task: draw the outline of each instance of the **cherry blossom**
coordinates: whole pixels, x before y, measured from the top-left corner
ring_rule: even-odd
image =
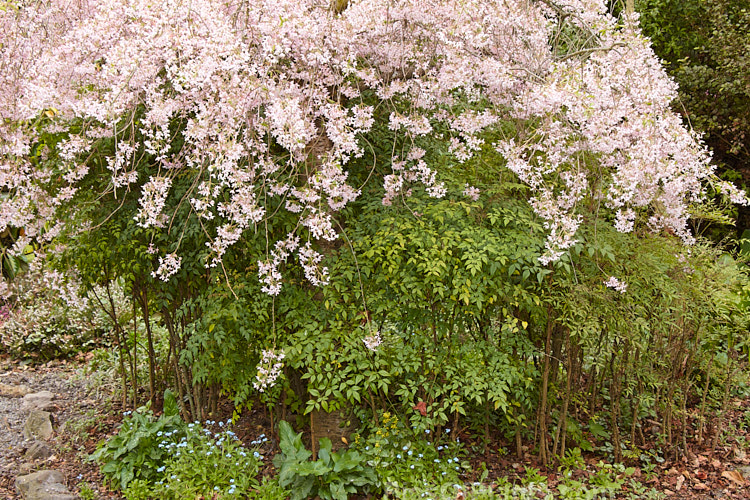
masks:
[[[628,284],[619,280],[614,276],[610,276],[609,280],[604,281],[605,286],[613,289],[623,294],[627,291]]]
[[[261,351],[261,358],[257,366],[257,372],[256,379],[253,383],[254,388],[259,392],[263,392],[274,385],[280,375],[283,368],[283,360],[285,357],[283,350],[276,351],[271,349]]]
[[[322,248],[338,236],[337,216],[362,193],[350,174],[368,148],[368,136],[377,121],[409,147],[393,149],[389,172],[367,178],[381,187],[383,205],[397,205],[420,189],[435,199],[451,194],[441,169],[490,153],[529,188],[529,203],[548,231],[542,264],[556,261],[575,243],[588,200],[595,200],[610,211],[617,231],[632,231],[637,225],[678,235],[687,244],[695,240],[688,227],[689,205],[702,201],[711,182],[734,203],[747,203],[747,196],[732,185],[716,181],[708,151],[669,107],[677,92],[638,28],[636,15],[617,20],[608,13],[604,0],[509,0],[501,3],[482,0],[350,0],[346,9],[335,13],[328,0],[182,1],[170,0],[41,0],[0,10],[0,191],[9,194],[0,207],[0,228],[24,227],[29,238],[40,239],[49,220],[60,220],[59,232],[76,208],[81,184],[92,175],[102,176],[105,193],[119,202],[124,196],[138,197],[137,223],[151,231],[170,232],[173,213],[166,209],[178,179],[190,180],[184,199],[200,222],[212,221],[205,231],[208,267],[220,265],[228,249],[244,238],[265,238],[263,226],[279,206],[299,220],[288,238],[294,248],[270,242],[268,255],[258,263],[258,275],[265,293],[280,294],[285,263],[294,255],[309,280],[318,286],[328,282]],[[154,277],[169,279],[181,266],[179,247],[154,252]],[[436,165],[421,141],[444,141],[451,158]],[[101,154],[104,171],[91,169],[90,155]],[[562,32],[579,33],[563,46],[554,44]],[[462,195],[476,200],[480,192],[466,185]]]

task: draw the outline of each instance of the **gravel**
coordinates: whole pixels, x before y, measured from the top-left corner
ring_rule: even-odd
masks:
[[[10,361],[0,361],[0,383],[14,386],[25,385],[34,392],[46,390],[55,394],[53,401],[54,406],[50,409],[53,419],[55,432],[59,433],[65,422],[81,414],[89,404],[93,404],[93,400],[87,399],[86,383],[84,377],[77,377],[74,369],[61,362],[52,362],[45,365],[33,367]],[[24,425],[30,410],[23,408],[23,397],[10,397],[0,394],[0,498],[16,498],[14,482],[20,471],[28,472],[31,467],[24,458],[25,450],[33,444],[33,440],[26,440],[23,436]],[[53,435],[49,443],[54,452],[58,437]]]

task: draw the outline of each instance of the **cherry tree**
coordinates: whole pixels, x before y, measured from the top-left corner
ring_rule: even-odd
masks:
[[[263,225],[276,215],[269,202],[294,215],[297,225],[283,237],[271,242],[256,271],[266,293],[280,293],[284,263],[296,258],[311,284],[325,284],[329,276],[319,243],[338,239],[336,215],[360,195],[360,187],[350,182],[348,166],[366,152],[365,137],[379,118],[413,147],[392,152],[387,173],[369,181],[382,183],[384,205],[404,200],[417,188],[438,199],[448,193],[440,171],[416,143],[425,136],[444,141],[457,164],[489,146],[530,190],[529,202],[549,231],[542,264],[558,260],[573,243],[590,199],[613,211],[617,229],[628,233],[640,221],[654,231],[668,230],[689,244],[694,240],[687,226],[690,204],[702,201],[709,183],[738,203],[746,203],[745,195],[729,184],[715,182],[706,148],[669,108],[677,91],[638,29],[636,16],[614,19],[599,0],[350,0],[344,9],[333,8],[327,0],[41,0],[33,2],[5,1],[0,12],[0,189],[5,194],[0,211],[0,229],[25,227],[27,238],[51,242],[66,226],[66,213],[76,210],[77,191],[88,176],[104,176],[105,196],[138,198],[138,209],[130,215],[142,227],[159,233],[172,230],[172,213],[163,210],[176,178],[191,179],[185,201],[198,221],[213,221],[204,234],[210,256],[205,266],[221,266],[226,250],[244,238],[266,237]],[[174,250],[153,247],[154,276],[168,281],[182,266],[180,245]],[[102,141],[115,143],[103,173],[90,167]],[[468,184],[459,194],[476,200],[481,192]],[[145,177],[137,166],[147,160],[156,172]],[[513,133],[504,132],[500,124],[514,122]]]

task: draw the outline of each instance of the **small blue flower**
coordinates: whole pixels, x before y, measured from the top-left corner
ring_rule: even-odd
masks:
[[[410,465],[410,469],[414,469],[416,467],[413,465],[414,464]]]
[[[445,433],[450,433],[451,431],[451,429],[447,428],[445,429]]]
[[[219,487],[217,486],[215,486],[214,489],[214,491],[219,491]]]
[[[428,430],[427,428],[425,431],[426,434],[429,434],[430,432],[429,428]]]
[[[402,458],[401,454],[397,454],[396,458],[399,459],[401,459]]]
[[[165,470],[165,466],[163,465],[157,468],[157,472],[163,472]]]

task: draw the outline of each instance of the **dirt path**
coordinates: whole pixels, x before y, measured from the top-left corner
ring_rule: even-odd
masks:
[[[52,362],[44,365],[30,366],[12,360],[0,358],[0,499],[12,499],[19,498],[15,485],[16,476],[43,469],[60,470],[65,476],[67,485],[71,491],[77,491],[81,482],[86,480],[87,467],[82,464],[83,456],[90,444],[87,431],[82,428],[81,423],[104,417],[100,412],[102,403],[91,395],[90,388],[81,372],[80,365],[63,362]],[[28,448],[34,443],[34,439],[24,439],[24,425],[31,410],[21,397],[26,393],[37,393],[47,390],[55,395],[45,409],[52,415],[53,435],[43,442],[49,446],[51,457],[29,460],[25,455]]]

